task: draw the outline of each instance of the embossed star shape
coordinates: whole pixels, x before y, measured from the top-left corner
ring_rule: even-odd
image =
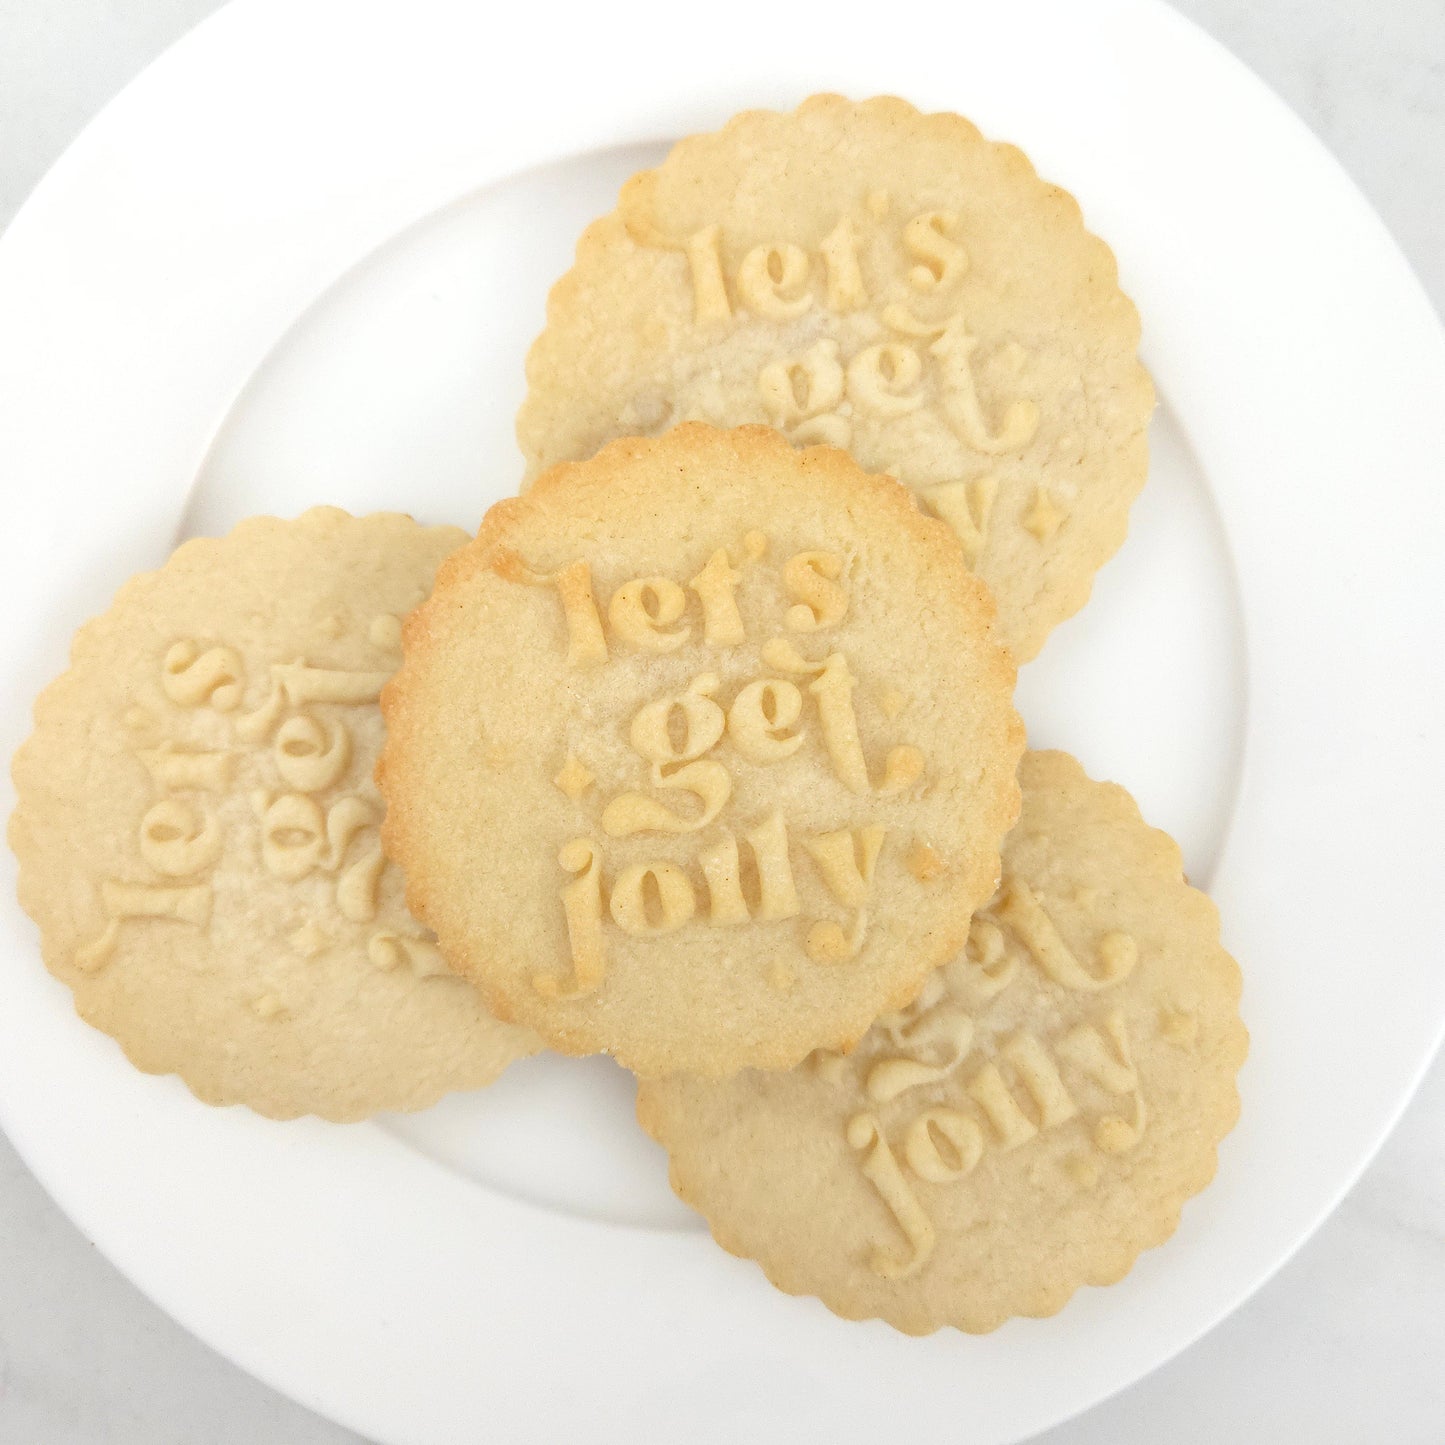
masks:
[[[1022,520],[1022,525],[1041,542],[1050,540],[1068,515],[1054,503],[1046,487],[1039,486],[1033,504]]]
[[[326,932],[314,920],[308,922],[291,935],[289,942],[294,951],[305,959],[314,958],[328,947],[331,941]]]
[[[555,785],[570,798],[577,799],[593,784],[594,776],[573,754],[569,753],[566,764],[553,779]]]

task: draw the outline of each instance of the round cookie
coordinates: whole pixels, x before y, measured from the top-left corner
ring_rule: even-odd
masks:
[[[1240,970],[1220,946],[1216,908],[1185,884],[1177,845],[1143,823],[1131,797],[1115,785],[1093,783],[1065,753],[1034,752],[1023,758],[1021,820],[1005,842],[1000,892],[976,919],[966,951],[932,977],[912,1008],[881,1019],[850,1055],[820,1054],[789,1074],[744,1073],[718,1083],[680,1077],[644,1082],[637,1101],[640,1122],[670,1153],[673,1188],[706,1216],[720,1245],[759,1262],[779,1289],[816,1296],[844,1318],[880,1318],[911,1334],[947,1326],[982,1334],[1014,1315],[1046,1316],[1059,1310],[1080,1284],[1110,1284],[1175,1230],[1182,1204],[1213,1178],[1217,1145],[1239,1114],[1235,1078],[1248,1046],[1238,1014]]]
[[[400,617],[427,595],[437,565],[467,534],[388,513],[358,518],[324,507],[292,521],[252,518],[225,538],[188,541],[160,571],[134,577],[74,641],[70,668],[37,700],[34,732],[12,763],[19,803],[10,824],[22,905],[39,926],[45,964],[72,990],[79,1015],[113,1037],[141,1070],[177,1074],[206,1103],[241,1103],[277,1119],[312,1113],[338,1121],[427,1106],[447,1091],[481,1087],[540,1044],[529,1032],[492,1018],[477,991],[448,972],[427,933],[406,913],[401,878],[380,852],[381,803],[371,776],[383,739],[378,693],[400,660]]]
[[[622,439],[586,463],[563,465],[489,512],[476,541],[443,564],[431,599],[406,622],[403,666],[382,697],[389,734],[379,778],[388,804],[384,843],[407,873],[409,901],[456,970],[479,984],[500,1016],[530,1025],[562,1053],[608,1052],[637,1073],[791,1067],[817,1046],[848,1047],[883,1009],[902,1006],[966,937],[970,915],[997,884],[999,841],[1017,815],[1022,729],[1010,702],[1015,666],[993,636],[991,598],[965,567],[944,525],[920,513],[907,490],[826,447],[800,452],[765,427],[723,432],[692,423],[657,439]]]
[[[1084,605],[1095,573],[1124,540],[1129,506],[1145,481],[1153,388],[1137,357],[1139,325],[1108,246],[1085,230],[1074,198],[1039,178],[1019,149],[989,142],[956,114],[924,115],[895,97],[856,102],[821,94],[791,113],[744,112],[717,133],[684,139],[659,168],[631,178],[614,213],[591,224],[580,240],[574,266],[550,294],[546,328],[527,357],[529,392],[516,427],[532,475],[560,461],[584,458],[619,434],[653,434],[680,420],[777,425],[797,443],[844,446],[868,471],[893,471],[956,530],[966,559],[997,596],[1001,635],[1022,662],[1035,655],[1054,626]]]

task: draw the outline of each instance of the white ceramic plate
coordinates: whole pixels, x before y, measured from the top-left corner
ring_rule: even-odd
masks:
[[[1245,973],[1254,1050],[1243,1078],[1245,1118],[1176,1238],[1110,1291],[1086,1291],[1056,1319],[915,1340],[773,1293],[754,1267],[720,1253],[666,1191],[664,1160],[630,1123],[631,1085],[606,1062],[528,1061],[491,1090],[408,1120],[342,1128],[203,1109],[177,1083],[133,1074],[110,1042],[77,1023],[7,891],[0,920],[0,1123],[78,1225],[151,1296],[211,1344],[278,1388],[386,1443],[586,1438],[1012,1441],[1070,1415],[1156,1366],[1236,1306],[1307,1237],[1375,1151],[1428,1061],[1444,1019],[1439,538],[1445,534],[1445,345],[1424,297],[1374,215],[1308,133],[1245,71],[1173,14],[1145,0],[969,5],[940,0],[869,12],[738,0],[726,7],[510,7],[239,0],[169,53],[109,108],[56,167],[0,243],[0,479],[5,503],[0,595],[4,748],[24,736],[28,699],[63,662],[66,636],[134,569],[159,563],[180,534],[324,501],[470,524],[519,477],[511,431],[525,348],[579,229],[666,140],[754,104],[789,106],[813,90],[896,91],[1022,144],[1117,249],[1162,397],[1153,472],[1127,547],[1020,686],[1035,742],[1066,746],[1134,790],[1149,817],[1181,837],[1192,876],[1212,886]]]

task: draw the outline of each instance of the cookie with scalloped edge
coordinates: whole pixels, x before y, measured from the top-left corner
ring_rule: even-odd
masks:
[[[655,433],[681,420],[776,425],[799,445],[824,443],[847,448],[866,469],[897,474],[956,530],[965,558],[998,599],[1001,634],[1022,662],[1035,655],[1051,630],[1085,604],[1095,574],[1125,539],[1129,507],[1145,481],[1153,386],[1138,360],[1138,313],[1119,287],[1113,254],[1085,228],[1075,199],[1037,176],[1022,151],[986,140],[957,114],[923,114],[900,99],[819,95],[789,113],[746,111],[717,132],[682,140],[658,168],[635,176],[624,186],[617,210],[586,228],[572,269],[551,291],[545,329],[531,349],[517,434],[532,476],[560,461],[584,458],[618,435]]]
[[[383,740],[378,694],[400,660],[401,618],[427,595],[437,565],[467,534],[388,513],[359,518],[321,507],[291,521],[251,518],[224,538],[187,541],[160,570],[135,577],[74,639],[70,667],[36,702],[34,732],[12,762],[18,803],[9,825],[22,905],[39,926],[44,963],[72,991],[79,1016],[116,1039],[134,1064],[151,1074],[176,1073],[205,1103],[246,1105],[276,1119],[312,1113],[336,1121],[427,1106],[447,1091],[477,1088],[541,1045],[531,1033],[493,1018],[476,990],[447,971],[430,937],[406,912],[400,873],[383,858],[379,838],[382,805],[371,775]]]
[[[477,539],[442,565],[433,596],[406,622],[403,665],[381,699],[389,733],[379,778],[388,806],[384,843],[406,873],[409,902],[457,971],[480,985],[498,1015],[529,1025],[562,1053],[608,1052],[638,1073],[790,1067],[815,1048],[851,1045],[883,1009],[902,1006],[966,937],[970,915],[996,886],[999,843],[1018,812],[1015,771],[1024,736],[1011,702],[1015,666],[993,634],[993,605],[941,523],[920,513],[907,489],[827,447],[799,451],[766,427],[723,432],[693,423],[655,439],[621,439],[587,462],[563,465],[488,513]]]
[[[910,1008],[881,1018],[851,1054],[818,1054],[790,1074],[744,1072],[722,1082],[680,1077],[643,1081],[638,1119],[670,1153],[672,1187],[707,1218],[720,1245],[759,1264],[782,1291],[816,1296],[844,1318],[880,1318],[911,1334],[948,1326],[982,1334],[1012,1316],[1049,1316],[1081,1286],[1117,1282],[1141,1253],[1174,1233],[1183,1203],[1211,1182],[1219,1143],[1238,1118],[1236,1078],[1249,1044],[1238,1010],[1240,970],[1220,945],[1217,912],[1208,897],[1186,885],[1174,841],[1145,825],[1123,788],[1092,782],[1066,753],[1030,752],[1022,760],[1022,816],[1005,843],[1000,891],[975,920],[966,950],[934,975]]]

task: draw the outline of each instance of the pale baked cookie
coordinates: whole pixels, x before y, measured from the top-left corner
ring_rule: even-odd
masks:
[[[706,1216],[723,1247],[760,1262],[774,1283],[789,1293],[812,1294],[847,1318],[878,1317],[911,1334],[948,1326],[985,1333],[1012,1316],[1054,1314],[1079,1286],[1121,1279],[1141,1251],[1163,1242],[1176,1227],[1182,1203],[1211,1181],[1219,1142],[1238,1117],[1235,1077],[1248,1045],[1238,1014],[1240,970],[1220,945],[1216,910],[1208,898],[1186,885],[1176,844],[1144,824],[1132,799],[1118,786],[1093,783],[1065,753],[1027,753],[1022,765],[1023,812],[1006,841],[1000,892],[975,921],[966,952],[935,974],[910,1010],[881,1018],[853,1054],[820,1054],[787,1075],[748,1072],[718,1083],[678,1077],[644,1083],[637,1103],[641,1123],[670,1151],[673,1188]]]
[[[797,451],[765,427],[723,433],[694,423],[654,440],[620,440],[589,462],[555,468],[523,496],[492,508],[475,542],[446,561],[431,599],[406,622],[404,666],[382,697],[389,735],[379,777],[388,805],[384,841],[407,873],[409,901],[455,968],[482,986],[498,1014],[531,1025],[563,1053],[609,1052],[638,1073],[790,1067],[815,1047],[851,1045],[882,1009],[902,1006],[966,937],[970,915],[996,886],[999,842],[1017,814],[1022,729],[1010,702],[1015,667],[993,635],[993,606],[940,523],[923,515],[894,480],[867,476],[839,450]]]
[[[716,133],[683,140],[657,170],[637,174],[624,188],[617,211],[588,227],[572,268],[551,293],[546,328],[527,358],[529,392],[516,429],[532,475],[561,460],[585,458],[614,436],[655,433],[683,419],[776,425],[797,443],[847,447],[867,470],[892,470],[956,530],[967,561],[996,593],[1002,635],[1021,661],[1033,657],[1053,627],[1084,605],[1095,573],[1125,538],[1128,508],[1144,482],[1153,388],[1137,357],[1139,323],[1107,246],[1085,230],[1074,198],[1038,178],[1019,149],[987,141],[955,114],[925,115],[894,97],[856,103],[823,94],[789,114],[747,111]]]
[[[371,777],[383,734],[377,694],[400,660],[401,617],[428,593],[438,561],[467,537],[454,527],[425,528],[396,513],[358,518],[326,507],[293,520],[251,519],[223,539],[187,541],[161,570],[134,578],[75,639],[70,668],[37,701],[34,732],[12,764],[19,802],[10,824],[22,905],[40,927],[44,962],[73,992],[79,1015],[114,1038],[141,1070],[178,1074],[201,1099],[283,1118],[309,1113],[340,1121],[427,1105],[447,1091],[480,1087],[540,1043],[530,1032],[496,1021],[472,987],[448,972],[428,934],[406,913],[400,876],[380,852],[381,802]]]

